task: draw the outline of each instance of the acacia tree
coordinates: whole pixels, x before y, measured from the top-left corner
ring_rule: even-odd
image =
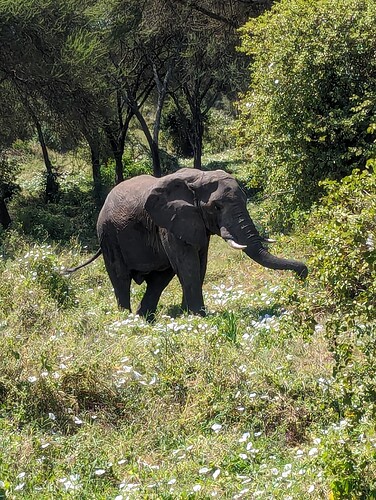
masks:
[[[189,0],[178,0],[177,5],[171,0],[171,5],[175,6],[175,17],[178,21],[181,31],[184,35],[184,43],[177,69],[174,76],[174,84],[170,92],[178,112],[180,125],[186,127],[186,132],[192,147],[195,168],[201,168],[201,162],[204,128],[208,113],[223,92],[233,97],[242,87],[245,79],[247,60],[235,50],[239,42],[237,28],[250,16],[257,15],[272,3],[267,1],[256,3],[236,0],[225,2],[214,0],[193,1]]]
[[[16,91],[18,98],[36,129],[41,146],[47,173],[46,192],[46,201],[52,201],[56,197],[58,186],[55,172],[49,157],[43,130],[45,124],[53,128],[59,120],[78,115],[79,102],[78,95],[83,95],[82,88],[85,74],[82,70],[78,78],[71,72],[76,59],[88,61],[93,52],[93,44],[87,43],[87,36],[83,30],[83,11],[87,2],[79,2],[75,0],[68,2],[61,0],[56,1],[28,0],[4,0],[0,7],[0,37],[3,49],[0,55],[0,74]],[[81,108],[88,109],[87,103],[81,103]],[[77,83],[79,78],[80,84],[79,89]]]
[[[103,126],[111,146],[115,160],[116,179],[119,183],[123,178],[123,168],[122,159],[125,146],[125,142],[131,119],[134,117],[138,120],[146,138],[151,154],[154,175],[161,176],[161,170],[159,152],[159,134],[162,110],[167,93],[168,86],[179,52],[179,35],[167,0],[154,0],[140,2],[135,0],[114,0],[109,8],[107,2],[105,27],[103,40],[108,52],[107,80],[111,95],[109,102],[109,117]],[[156,109],[153,121],[144,115],[143,106],[152,95]]]

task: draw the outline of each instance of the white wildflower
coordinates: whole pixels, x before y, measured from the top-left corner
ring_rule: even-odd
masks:
[[[220,472],[220,469],[216,469],[213,474],[212,476],[214,480],[216,480],[220,474],[221,470]]]
[[[250,436],[250,433],[249,432],[245,432],[239,440],[240,444],[241,442],[245,442]]]
[[[217,423],[216,423],[212,425],[211,428],[214,432],[218,433],[222,428],[222,425]]]
[[[366,240],[366,244],[368,251],[373,251],[375,248],[375,244],[374,237],[372,233],[369,233]]]
[[[104,469],[96,469],[94,472],[95,475],[100,477],[101,476],[105,474],[106,472],[106,470]]]
[[[211,470],[207,467],[203,467],[199,470],[199,474],[205,474],[209,472]]]

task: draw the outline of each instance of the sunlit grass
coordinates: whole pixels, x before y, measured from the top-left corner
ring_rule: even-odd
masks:
[[[2,394],[1,445],[5,451],[0,468],[2,494],[29,498],[73,497],[82,498],[154,498],[188,496],[241,498],[246,496],[278,495],[324,489],[317,462],[309,426],[314,416],[321,413],[316,407],[318,401],[325,407],[316,381],[329,377],[330,360],[326,359],[309,370],[304,369],[307,349],[311,351],[311,359],[321,357],[323,342],[318,338],[306,345],[298,338],[286,336],[284,324],[289,318],[277,292],[283,275],[265,270],[226,247],[220,239],[213,239],[204,291],[209,314],[206,319],[183,315],[172,317],[168,314],[182,301],[179,284],[175,279],[163,295],[155,324],[151,325],[136,316],[118,311],[108,278],[100,260],[69,278],[62,277],[60,271],[79,258],[80,246],[63,252],[57,246],[21,243],[12,257],[2,264],[1,298],[2,372],[0,376],[0,389]],[[143,287],[133,286],[132,303],[137,305]]]
[[[50,241],[41,220],[41,234],[23,233],[19,225],[2,237],[0,265],[0,451],[0,498],[50,499],[55,498],[99,499],[178,498],[257,498],[266,499],[327,498],[331,493],[328,477],[351,477],[352,452],[366,465],[369,477],[375,476],[376,433],[365,417],[355,428],[352,421],[357,401],[341,414],[338,401],[344,390],[333,374],[334,361],[329,349],[325,326],[329,316],[315,305],[325,292],[311,278],[304,284],[290,273],[266,270],[241,253],[231,250],[219,237],[212,238],[203,293],[208,313],[206,319],[180,313],[181,289],[176,277],[162,294],[154,325],[135,315],[119,311],[102,258],[67,278],[62,270],[83,261],[91,251],[74,239],[58,243]],[[280,255],[305,259],[311,250],[298,236],[273,235],[278,240],[272,251]],[[146,286],[133,285],[131,301],[134,312]],[[78,188],[84,175],[77,169],[73,177]],[[25,176],[25,186],[33,190],[32,176]],[[66,179],[62,178],[62,185],[72,199]],[[47,213],[35,207],[42,220]],[[72,223],[78,223],[73,208]]]

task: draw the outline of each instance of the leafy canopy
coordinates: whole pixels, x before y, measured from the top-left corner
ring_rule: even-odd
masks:
[[[376,0],[283,0],[270,11],[246,24],[242,29],[242,50],[253,58],[250,90],[243,96],[238,133],[241,145],[250,146],[252,157],[252,172],[254,185],[265,189],[268,195],[273,195],[270,212],[275,228],[292,225],[295,210],[306,210],[323,193],[319,181],[326,178],[339,179],[348,174],[356,167],[363,168],[375,151],[376,49],[375,23],[376,19]]]

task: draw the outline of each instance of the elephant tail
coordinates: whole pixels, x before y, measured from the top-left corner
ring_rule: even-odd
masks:
[[[102,249],[100,247],[99,249],[90,259],[85,262],[81,264],[76,267],[72,268],[64,269],[63,274],[69,274],[73,273],[82,268],[88,265],[98,258],[102,253]]]

